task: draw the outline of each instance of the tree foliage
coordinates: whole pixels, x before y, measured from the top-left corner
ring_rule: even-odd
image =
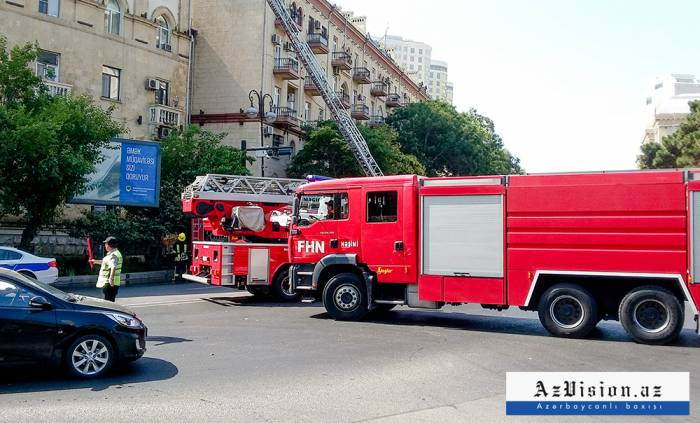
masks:
[[[26,225],[22,235],[21,248],[31,249],[31,242],[39,229],[56,218],[65,202],[83,192],[88,181],[87,177],[101,158],[100,151],[114,136],[125,131],[125,127],[111,119],[111,112],[94,105],[88,96],[76,97],[50,96],[40,80],[32,72],[29,65],[37,56],[38,46],[32,45],[16,46],[8,53],[5,39],[0,37],[0,215],[14,214],[22,217]]]
[[[639,167],[643,169],[696,167],[700,166],[700,101],[694,101],[689,103],[690,107],[690,113],[685,121],[676,132],[668,136],[664,137],[660,143],[653,142],[643,143],[641,147],[641,153],[637,159]]]
[[[338,177],[362,176],[363,172],[348,145],[338,130],[336,124],[331,121],[324,121],[316,128],[307,130],[307,137],[303,148],[293,159],[288,167],[287,172],[290,177],[303,177],[309,174],[313,174]],[[398,134],[387,126],[372,128],[362,126],[360,129],[376,161],[385,174],[423,174],[426,170],[415,157],[402,152],[398,142]]]

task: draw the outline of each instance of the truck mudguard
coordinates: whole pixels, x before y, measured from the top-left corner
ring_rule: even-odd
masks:
[[[323,270],[327,267],[333,265],[346,264],[356,266],[357,264],[357,254],[332,254],[324,257],[315,265],[312,277],[312,288],[317,289],[320,276]]]

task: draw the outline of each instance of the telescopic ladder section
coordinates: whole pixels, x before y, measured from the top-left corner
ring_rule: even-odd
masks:
[[[186,187],[182,195],[182,200],[210,200],[260,203],[283,204],[289,204],[297,187],[308,182],[302,179],[270,178],[230,175],[208,174],[203,176],[197,176],[195,182]]]
[[[348,112],[342,104],[340,98],[331,87],[325,72],[316,59],[314,54],[306,42],[299,38],[300,31],[296,26],[282,0],[266,0],[272,10],[281,23],[299,59],[306,69],[308,76],[318,88],[333,117],[336,122],[341,133],[348,143],[357,160],[367,176],[383,176],[382,172],[372,155],[365,140],[359,131]]]

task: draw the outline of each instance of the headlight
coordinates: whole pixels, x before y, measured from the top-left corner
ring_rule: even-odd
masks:
[[[140,320],[131,316],[123,314],[111,313],[105,313],[107,316],[116,322],[125,327],[135,329],[142,328],[143,324]]]

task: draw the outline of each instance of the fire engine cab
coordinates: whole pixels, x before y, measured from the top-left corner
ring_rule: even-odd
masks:
[[[291,287],[301,293],[320,294],[328,314],[339,320],[359,320],[372,310],[388,310],[397,305],[436,309],[446,304],[477,303],[486,308],[501,310],[514,306],[537,312],[544,327],[553,335],[576,338],[586,337],[601,319],[617,319],[636,342],[655,344],[668,343],[677,337],[684,323],[684,308],[689,307],[697,322],[700,293],[700,199],[700,171],[669,170],[564,174],[437,178],[406,176],[338,179],[311,183],[297,187],[289,243]]]
[[[288,278],[287,232],[291,216],[291,205],[294,189],[307,180],[209,174],[197,177],[194,183],[188,186],[182,194],[183,211],[197,220],[202,218],[204,233],[214,240],[193,242],[190,274],[182,275],[184,279],[215,285],[229,286],[247,290],[255,295],[265,296],[271,294],[281,301],[298,301],[298,295],[291,291]]]

